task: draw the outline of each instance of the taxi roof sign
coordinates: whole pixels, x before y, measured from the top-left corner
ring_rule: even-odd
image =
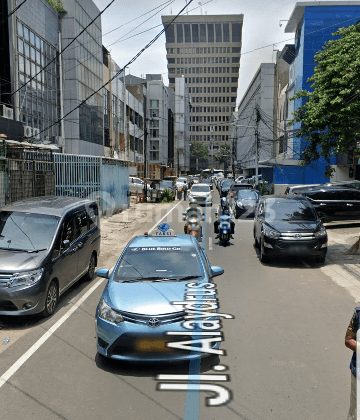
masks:
[[[176,235],[173,229],[170,229],[170,224],[168,223],[162,223],[156,227],[158,229],[150,233],[148,233],[148,236],[154,236],[159,237],[164,236],[162,237],[176,236]]]

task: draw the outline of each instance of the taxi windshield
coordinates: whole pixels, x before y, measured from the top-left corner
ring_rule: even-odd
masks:
[[[154,247],[130,247],[126,250],[114,275],[114,280],[118,282],[124,282],[134,280],[140,281],[143,280],[160,280],[169,279],[186,280],[193,277],[195,278],[203,276],[203,271],[198,254],[194,247],[190,246],[158,246]]]

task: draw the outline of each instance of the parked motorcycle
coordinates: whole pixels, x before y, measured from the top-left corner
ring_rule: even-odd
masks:
[[[219,238],[223,245],[225,247],[229,241],[231,236],[231,225],[230,220],[231,222],[231,216],[227,215],[221,215],[219,218]]]

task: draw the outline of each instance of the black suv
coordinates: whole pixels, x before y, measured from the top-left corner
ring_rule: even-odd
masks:
[[[301,191],[301,194],[308,199],[325,222],[353,220],[360,221],[360,191],[352,187],[351,188],[334,186],[322,187],[318,187],[307,190],[305,189]]]
[[[319,217],[311,204],[305,197],[299,196],[277,195],[268,195],[261,198],[255,213],[254,226],[254,230],[255,246],[260,248],[260,261],[267,262],[270,257],[291,255],[298,256],[307,256],[314,257],[317,262],[324,262],[327,251],[327,233]]]

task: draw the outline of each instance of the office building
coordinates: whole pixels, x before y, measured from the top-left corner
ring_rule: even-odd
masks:
[[[230,132],[229,125],[231,114],[235,111],[240,63],[240,57],[242,41],[242,29],[243,15],[186,15],[177,17],[176,21],[168,26],[168,22],[172,20],[174,16],[162,16],[162,21],[166,31],[166,47],[168,66],[169,86],[175,88],[175,79],[184,77],[191,97],[190,128],[190,141],[199,141],[210,147],[210,135],[213,139],[215,152],[221,145],[230,143]]]

